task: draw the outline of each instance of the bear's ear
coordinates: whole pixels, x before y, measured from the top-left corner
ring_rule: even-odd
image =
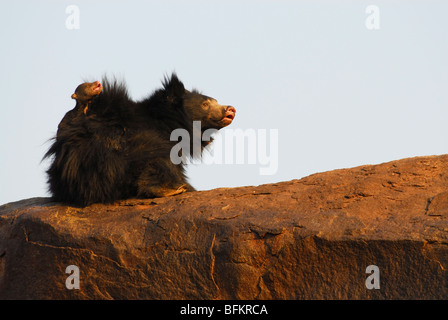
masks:
[[[164,81],[163,82],[163,86],[166,93],[166,96],[172,99],[182,98],[185,92],[184,84],[180,81],[175,73],[172,73],[171,77],[165,77]]]

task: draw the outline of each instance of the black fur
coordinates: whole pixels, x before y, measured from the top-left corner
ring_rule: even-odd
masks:
[[[219,129],[229,124],[234,118],[235,108],[220,105],[213,99],[194,91],[186,91],[183,84],[174,73],[163,81],[163,87],[138,103],[130,99],[124,84],[103,79],[103,89],[100,95],[94,98],[90,103],[86,113],[71,111],[70,117],[63,118],[64,125],[59,127],[57,135],[44,158],[52,157],[52,163],[47,171],[49,188],[54,200],[76,205],[84,206],[94,203],[110,203],[120,199],[135,197],[156,197],[176,194],[185,191],[195,190],[187,181],[183,164],[175,165],[170,161],[170,151],[177,141],[170,141],[171,132],[179,127],[185,129],[193,137],[193,120],[201,121],[203,131],[209,128]],[[204,142],[202,148],[208,143]]]

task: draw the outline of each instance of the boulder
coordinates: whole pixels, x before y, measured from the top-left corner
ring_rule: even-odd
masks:
[[[48,198],[34,198],[6,204],[0,207],[0,299],[274,299],[448,299],[448,155],[410,158],[376,165],[369,165],[314,174],[298,180],[262,185],[194,192],[164,198],[124,200],[111,205],[97,204],[83,208],[54,203]]]

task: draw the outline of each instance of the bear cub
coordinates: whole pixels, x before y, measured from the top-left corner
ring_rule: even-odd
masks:
[[[98,81],[94,81],[96,82],[88,83],[88,82],[80,84],[75,90],[71,97],[71,98],[76,100],[76,105],[74,109],[68,112],[61,121],[58,127],[58,131],[68,123],[72,121],[74,117],[78,116],[82,113],[86,115],[88,110],[89,106],[95,97],[101,93],[102,89],[101,83]]]
[[[81,206],[85,206],[95,203],[111,203],[117,200],[129,198],[149,198],[167,196],[196,190],[188,183],[183,162],[175,165],[170,158],[170,151],[179,142],[170,140],[171,133],[177,129],[184,129],[193,138],[193,121],[200,121],[201,134],[208,129],[220,129],[232,123],[236,112],[235,108],[231,106],[221,105],[213,98],[203,95],[196,90],[188,91],[175,73],[164,79],[162,87],[140,101],[133,101],[129,96],[125,85],[114,80],[103,79],[102,84],[98,81],[79,85],[72,96],[76,101],[76,107],[66,114],[59,125],[57,134],[44,158],[51,158],[51,163],[47,171],[49,190],[54,201]],[[210,142],[201,140],[201,152]],[[199,155],[189,147],[191,157]]]

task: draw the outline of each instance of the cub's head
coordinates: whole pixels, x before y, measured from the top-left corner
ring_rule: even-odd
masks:
[[[101,83],[98,81],[97,81],[90,83],[86,82],[81,84],[76,88],[75,93],[72,94],[71,98],[76,100],[80,102],[86,102],[90,100],[101,93],[102,89]]]

